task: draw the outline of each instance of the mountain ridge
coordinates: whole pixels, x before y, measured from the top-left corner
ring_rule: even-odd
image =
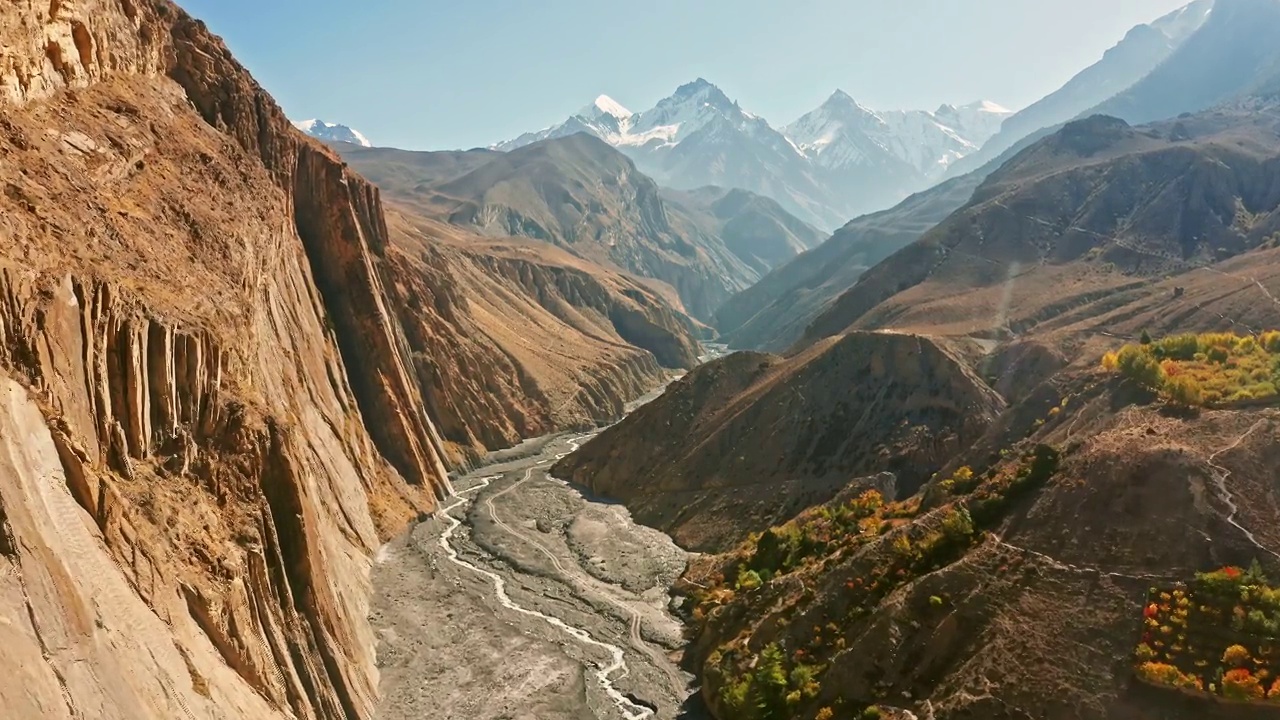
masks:
[[[862,126],[845,116],[832,120],[850,126],[841,136],[849,138],[831,153],[821,152],[814,132],[807,143],[743,108],[712,83],[700,77],[679,87],[648,110],[634,113],[604,94],[562,123],[489,146],[491,150],[510,151],[538,141],[584,132],[596,136],[631,157],[645,174],[679,191],[710,185],[743,188],[774,199],[794,215],[822,229],[841,226],[852,216],[893,204],[940,176],[952,160],[975,151],[992,132],[994,123],[1008,111],[984,100],[960,107],[942,105],[936,112],[910,111],[871,114],[875,126]],[[849,96],[836,90],[823,107]]]

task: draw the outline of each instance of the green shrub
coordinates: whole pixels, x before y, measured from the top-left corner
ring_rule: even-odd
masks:
[[[1183,376],[1175,376],[1167,379],[1165,383],[1164,388],[1170,400],[1176,404],[1188,407],[1198,406],[1204,404],[1204,393],[1200,383],[1191,377]]]
[[[1193,360],[1200,349],[1199,337],[1194,334],[1181,334],[1162,339],[1157,346],[1162,352],[1164,357],[1175,360],[1188,361]]]
[[[1117,368],[1123,376],[1149,388],[1158,388],[1163,380],[1164,374],[1159,362],[1149,353],[1139,346],[1128,345],[1121,349],[1116,358]]]
[[[735,587],[739,590],[749,590],[757,588],[763,584],[763,580],[758,572],[754,570],[749,570],[744,566],[739,569],[739,573]]]

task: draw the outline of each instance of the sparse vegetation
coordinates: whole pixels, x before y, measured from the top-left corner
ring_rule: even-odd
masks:
[[[786,525],[766,531],[743,546],[737,565],[725,568],[738,589],[779,581],[788,574],[823,563],[833,556],[879,541],[884,543],[866,556],[873,564],[844,581],[842,599],[845,616],[805,634],[795,647],[769,646],[759,652],[750,652],[745,641],[729,642],[711,654],[707,662],[724,680],[719,691],[730,717],[759,720],[808,716],[819,711],[805,705],[819,696],[821,677],[832,655],[846,648],[845,628],[870,614],[895,590],[959,560],[984,539],[984,531],[996,527],[1023,493],[1049,480],[1058,468],[1061,453],[1051,446],[1039,445],[998,469],[994,468],[980,475],[967,468],[956,470],[951,479],[974,489],[922,517],[919,496],[907,502],[886,503],[877,491],[868,491],[848,503],[812,510]],[[694,617],[704,620],[736,596],[720,582],[696,594]],[[879,710],[866,704],[884,698],[878,697],[839,697],[830,711],[842,717],[879,717]],[[920,611],[943,609],[950,601],[935,594]],[[885,530],[896,534],[880,541]]]
[[[1277,397],[1277,387],[1280,383],[1280,331],[1272,331],[1256,336],[1241,336],[1231,333],[1184,334],[1122,347],[1119,351],[1107,353],[1102,360],[1103,367],[1163,395],[1171,404],[1186,407],[1212,406],[1217,404]]]
[[[820,669],[809,665],[789,662],[783,650],[775,643],[767,646],[761,651],[754,668],[734,681],[726,683],[721,690],[721,699],[734,716],[748,720],[785,720],[794,716],[793,709],[801,703],[816,698],[821,689],[817,679]]]

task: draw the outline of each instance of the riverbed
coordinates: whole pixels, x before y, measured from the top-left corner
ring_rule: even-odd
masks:
[[[688,555],[661,532],[635,524],[623,506],[592,498],[548,474],[549,467],[595,433],[575,433],[540,439],[490,458],[498,461],[454,481],[455,495],[436,516],[384,547],[374,568],[371,622],[377,636],[382,698],[378,716],[384,720],[437,719],[598,720],[701,720],[701,713],[692,677],[677,666],[684,644],[683,627],[673,612],[670,588],[687,565]]]

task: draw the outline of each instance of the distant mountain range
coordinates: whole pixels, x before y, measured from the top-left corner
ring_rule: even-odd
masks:
[[[362,134],[349,126],[338,124],[330,124],[318,119],[312,119],[303,121],[293,122],[296,127],[311,136],[326,142],[343,142],[366,147],[372,147],[371,142]]]
[[[801,219],[823,229],[838,227],[855,215],[888,206],[940,179],[952,162],[978,150],[1012,112],[985,100],[960,107],[945,105],[934,111],[872,111],[838,89],[818,108],[780,129],[742,108],[715,85],[701,78],[682,86],[648,110],[636,114],[604,94],[561,123],[491,146],[494,150],[510,151],[536,142],[584,132],[595,136],[630,156],[641,170],[669,188],[690,189],[709,185],[743,188],[773,199]]]
[[[1280,3],[1276,0],[1198,0],[1153,22],[1132,28],[1120,43],[1057,91],[1004,121],[1002,129],[978,151],[951,164],[951,178],[888,209],[853,219],[823,244],[776,268],[755,285],[730,299],[718,310],[714,324],[732,347],[784,351],[802,337],[806,328],[839,302],[838,298],[857,282],[865,271],[917,239],[967,202],[988,176],[1069,121],[1104,113],[1132,124],[1203,111],[1238,97],[1280,92],[1280,47],[1272,40],[1280,35]]]
[[[418,214],[490,237],[524,236],[558,247],[578,257],[667,284],[688,314],[706,321],[729,296],[750,286],[771,269],[823,241],[825,234],[790,215],[775,201],[743,190],[705,187],[685,192],[662,190],[624,154],[589,134],[577,133],[531,143],[506,153],[482,149],[448,152],[412,152],[387,148],[365,149],[335,142],[345,160],[378,185],[386,196],[414,209]]]

